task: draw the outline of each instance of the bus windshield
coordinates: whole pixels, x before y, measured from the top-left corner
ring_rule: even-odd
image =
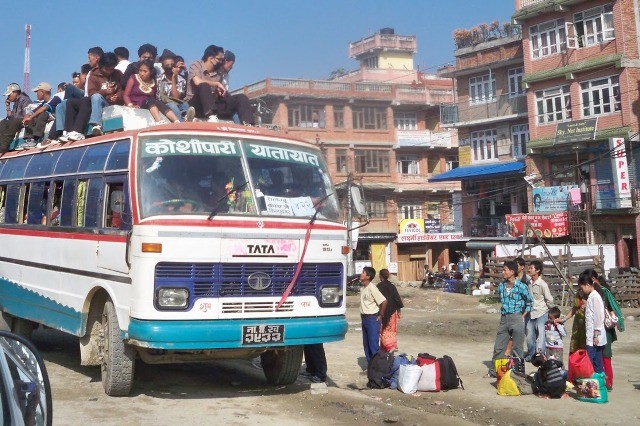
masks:
[[[157,215],[251,215],[282,217],[313,217],[334,221],[340,221],[338,201],[320,153],[316,150],[289,144],[255,140],[242,140],[202,135],[169,135],[140,138],[138,187],[142,218]]]

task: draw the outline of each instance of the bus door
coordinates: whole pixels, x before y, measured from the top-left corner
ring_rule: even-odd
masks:
[[[126,176],[112,176],[103,179],[101,192],[98,203],[100,210],[98,217],[98,224],[100,239],[98,245],[98,267],[124,273],[130,272],[126,260],[126,254],[127,234],[131,228],[132,219],[130,208],[127,180]],[[87,197],[91,197],[91,189]]]

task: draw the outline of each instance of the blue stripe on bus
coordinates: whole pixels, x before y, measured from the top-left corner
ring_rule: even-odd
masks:
[[[330,342],[344,339],[348,326],[344,315],[329,317],[279,318],[255,320],[246,319],[242,320],[158,321],[149,320],[131,319],[127,336],[133,345],[149,348],[171,350],[202,350],[207,349],[242,348],[247,349],[265,347],[265,345],[242,345],[242,332],[243,326],[261,325],[284,325],[284,343],[266,345],[272,347]]]
[[[81,313],[69,307],[56,302],[53,300],[42,295],[27,289],[15,282],[5,278],[0,277],[0,306],[2,310],[14,316],[31,320],[44,325],[70,333],[74,335],[80,335],[82,328],[83,318]]]

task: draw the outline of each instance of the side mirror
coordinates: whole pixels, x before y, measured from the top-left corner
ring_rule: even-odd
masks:
[[[124,191],[114,190],[111,194],[110,204],[110,208],[112,212],[121,213],[124,211]]]
[[[360,188],[356,186],[352,186],[350,189],[351,191],[351,195],[353,207],[357,214],[361,216],[367,216],[366,206],[363,199],[362,193]]]
[[[50,426],[52,422],[52,398],[50,384],[44,361],[33,344],[20,336],[4,331],[0,331],[0,396],[2,407],[3,424],[35,426]]]

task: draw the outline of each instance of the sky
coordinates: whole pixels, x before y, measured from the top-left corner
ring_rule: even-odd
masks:
[[[484,22],[509,20],[514,10],[514,0],[314,0],[239,0],[223,1],[185,0],[121,1],[97,2],[58,0],[37,5],[31,1],[0,0],[0,16],[5,15],[0,47],[4,60],[0,70],[0,85],[3,89],[13,81],[22,85],[25,43],[25,24],[31,24],[31,87],[44,80],[55,86],[62,81],[71,81],[71,72],[78,71],[87,58],[87,50],[93,46],[100,46],[107,52],[119,46],[127,46],[133,59],[137,60],[137,47],[146,42],[156,45],[160,54],[164,47],[184,57],[187,63],[200,58],[207,45],[216,44],[236,53],[236,62],[231,77],[231,90],[270,77],[314,79],[325,79],[336,69],[356,70],[358,63],[348,57],[349,42],[358,41],[386,27],[394,28],[398,35],[413,35],[417,36],[418,52],[414,59],[415,66],[423,71],[434,72],[438,66],[454,62],[452,32],[459,28],[468,28]]]

